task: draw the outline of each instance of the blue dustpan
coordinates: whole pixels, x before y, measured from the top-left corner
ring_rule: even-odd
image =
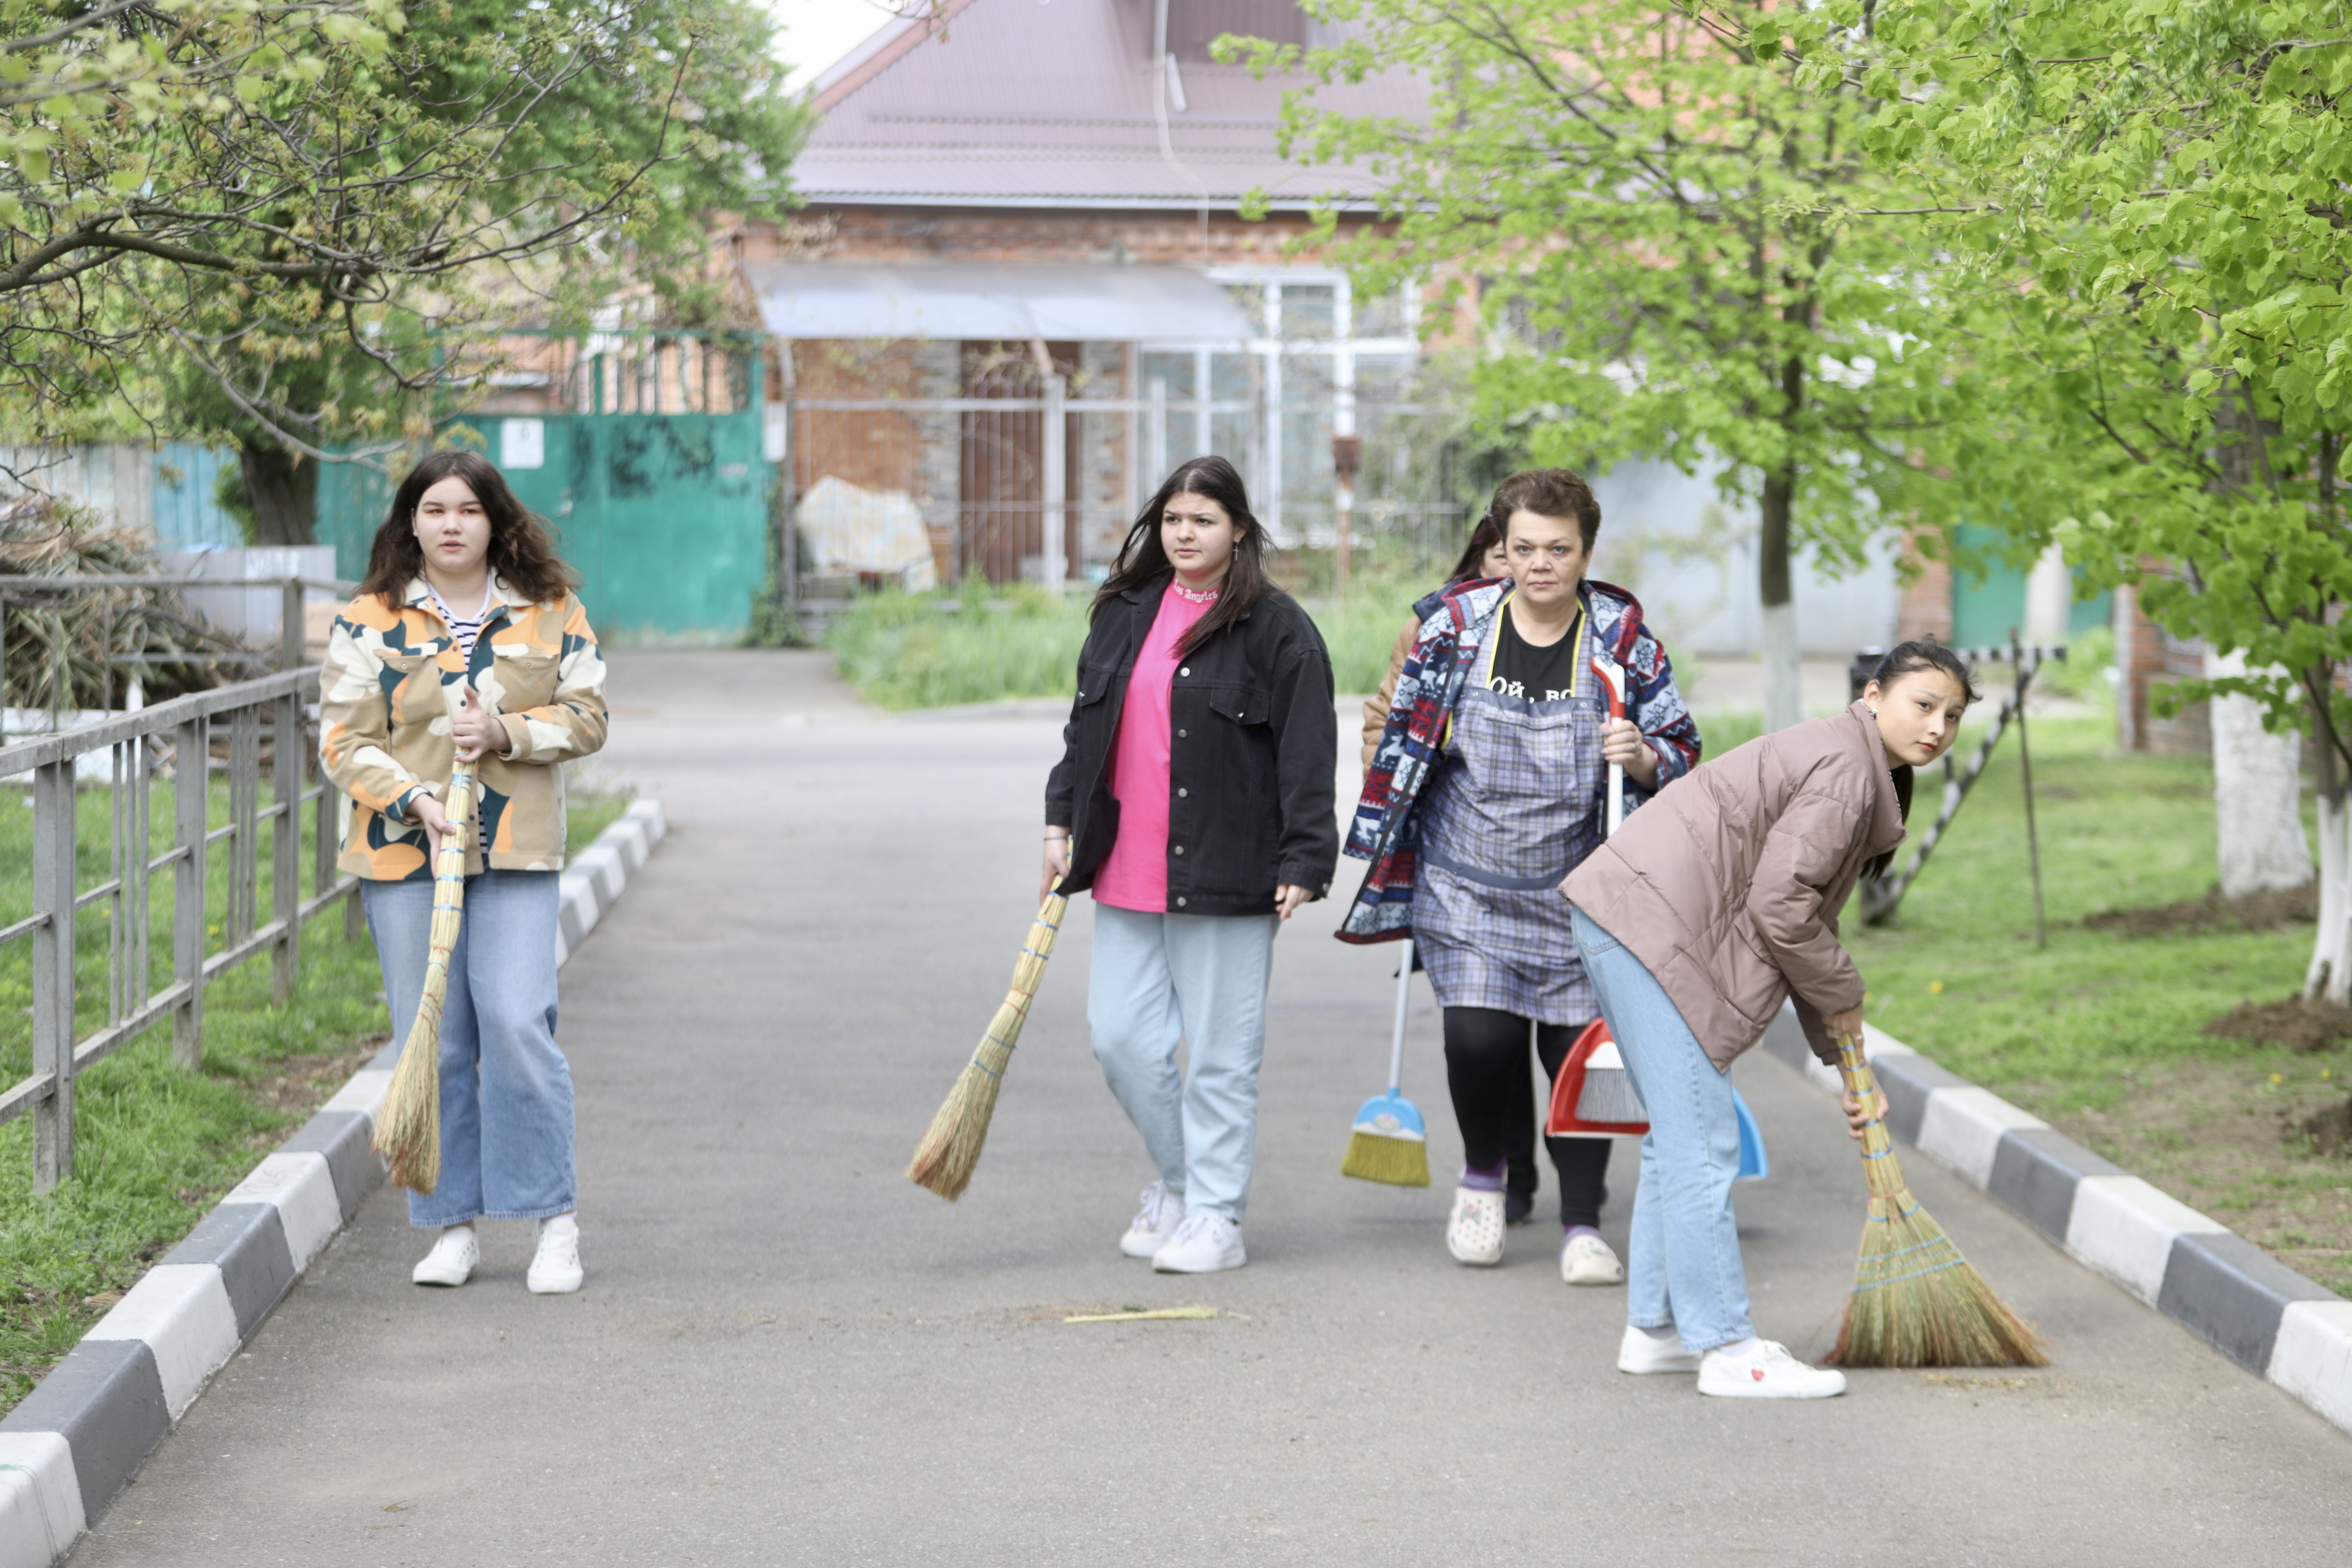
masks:
[[[1735,1089],[1733,1092],[1740,1142],[1740,1161],[1737,1181],[1763,1180],[1769,1175],[1769,1160],[1759,1127],[1749,1108]]]

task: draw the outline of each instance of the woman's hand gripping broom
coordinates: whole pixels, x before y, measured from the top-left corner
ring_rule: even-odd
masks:
[[[458,761],[454,767],[444,810],[449,825],[436,858],[436,886],[427,963],[418,1007],[375,1126],[373,1147],[387,1161],[391,1181],[415,1192],[430,1194],[437,1184],[440,1160],[438,1057],[450,956],[460,931],[464,903],[467,837],[474,814],[475,772],[471,762]]]
[[[971,1179],[985,1140],[1003,1079],[1063,921],[1067,902],[1057,884],[1043,903],[1014,970],[1012,985],[978,1047],[918,1147],[906,1173],[908,1179],[952,1202],[959,1198]]]
[[[1894,1367],[2045,1365],[2048,1359],[2036,1335],[1995,1294],[1909,1191],[1881,1113],[1865,1120],[1861,1139],[1869,1194],[1855,1283],[1836,1344],[1828,1359],[1837,1364]],[[1864,1107],[1884,1109],[1858,1037],[1839,1036],[1840,1068],[1847,1092]]]

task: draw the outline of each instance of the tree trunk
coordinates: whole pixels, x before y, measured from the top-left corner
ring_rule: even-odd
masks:
[[[280,447],[241,444],[238,449],[240,473],[246,500],[254,520],[254,545],[272,547],[305,546],[316,543],[315,527],[318,466]]]
[[[2347,845],[2347,792],[2340,788],[2321,794],[2317,802],[2320,888],[2314,952],[2307,970],[2304,994],[2306,999],[2325,998],[2339,1005],[2352,1004],[2352,898],[2347,898],[2347,870],[2352,870],[2352,845]]]
[[[2325,995],[2340,1005],[2352,1000],[2352,897],[2347,873],[2352,873],[2352,843],[2347,837],[2348,792],[2339,771],[2333,728],[2326,712],[2315,708],[2313,716],[2319,853],[2319,898],[2314,949],[2303,994],[2307,1000]],[[2333,690],[2334,668],[2325,667],[2316,684],[2321,691]]]
[[[1770,732],[1794,725],[1804,719],[1798,632],[1792,594],[1790,525],[1795,482],[1792,468],[1767,475],[1759,499],[1759,578],[1762,612],[1762,665],[1765,731]]]
[[[2263,726],[2260,707],[2249,697],[2216,694],[2210,706],[2216,802],[2219,874],[2221,891],[2228,898],[2304,886],[2312,879],[2313,867],[2300,818],[2300,734],[2273,734]],[[2244,673],[2242,654],[2217,655],[2209,651],[2204,658],[2208,679]]]

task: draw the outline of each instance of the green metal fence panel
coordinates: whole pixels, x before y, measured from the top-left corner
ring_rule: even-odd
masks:
[[[1954,571],[1952,581],[1953,643],[1959,647],[2004,645],[2014,628],[2022,629],[2026,590],[2026,572],[1996,558],[2005,536],[1980,525],[1962,523],[1957,531],[1962,547],[1979,552],[1987,568],[1981,575],[1966,569]],[[2112,613],[2112,595],[2103,591],[2091,598],[2073,601],[2069,608],[2069,636],[2108,623]]]
[[[555,527],[563,556],[583,577],[581,596],[601,637],[615,641],[721,641],[741,634],[768,576],[768,481],[758,404],[726,414],[639,414],[463,416],[442,423],[439,444],[473,447],[499,464],[520,500]],[[369,545],[389,510],[390,484],[382,475],[348,463],[321,470],[319,527],[320,542],[336,546],[338,573],[352,579],[363,574]]]

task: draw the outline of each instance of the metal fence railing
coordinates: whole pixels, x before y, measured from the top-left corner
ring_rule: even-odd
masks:
[[[0,780],[31,775],[30,910],[0,927],[0,961],[20,941],[31,949],[31,1073],[0,1093],[0,1125],[29,1113],[34,1121],[34,1187],[44,1192],[73,1174],[75,1078],[168,1018],[173,1023],[173,1061],[191,1071],[201,1063],[205,987],[257,954],[271,953],[273,999],[284,1005],[299,973],[301,929],[310,917],[353,892],[358,882],[336,872],[340,795],[325,782],[318,760],[315,710],[320,674],[303,661],[299,580],[286,583],[287,624],[276,672],[0,746]],[[193,586],[182,579],[82,578],[69,581],[98,585]],[[86,941],[104,942],[103,983],[83,971]],[[307,892],[303,891],[303,812],[314,815]],[[103,822],[85,823],[84,797],[103,795]],[[155,907],[168,879],[168,917]],[[355,898],[346,907],[347,930],[359,910]],[[102,877],[82,869],[103,858]],[[266,840],[268,886],[261,887]]]

